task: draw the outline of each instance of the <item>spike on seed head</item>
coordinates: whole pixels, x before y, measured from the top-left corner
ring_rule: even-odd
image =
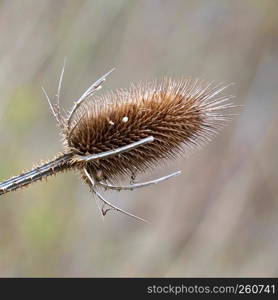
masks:
[[[83,102],[73,115],[71,124],[65,135],[66,150],[80,155],[95,154],[114,149],[127,145],[150,136],[154,136],[154,141],[119,155],[87,163],[86,166],[93,178],[97,178],[101,169],[102,179],[116,181],[126,175],[130,175],[135,169],[142,172],[159,164],[161,160],[173,158],[182,153],[185,149],[198,147],[211,138],[223,125],[228,118],[225,114],[226,109],[233,107],[233,104],[228,101],[232,96],[216,96],[227,86],[189,79],[174,80],[166,78],[160,82],[155,81],[131,86],[129,90],[120,90],[108,93],[102,96],[94,96],[91,101]],[[73,161],[73,166],[80,169],[84,166],[84,162]]]

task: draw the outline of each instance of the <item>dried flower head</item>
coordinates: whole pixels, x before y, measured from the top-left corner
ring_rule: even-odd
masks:
[[[206,84],[197,80],[185,79],[177,80],[165,79],[160,82],[156,82],[134,85],[128,90],[121,90],[109,93],[99,97],[95,97],[90,101],[83,103],[73,116],[71,125],[65,136],[66,150],[82,156],[99,153],[127,145],[152,135],[154,141],[119,155],[90,162],[76,162],[77,169],[86,166],[92,176],[96,178],[112,181],[120,179],[137,171],[143,172],[150,168],[157,167],[162,159],[174,158],[179,154],[183,153],[185,149],[199,146],[204,142],[209,140],[221,126],[226,118],[222,110],[232,106],[232,104],[222,104],[231,97],[214,98],[224,87]]]
[[[0,183],[0,194],[11,191],[58,172],[74,169],[80,171],[84,180],[103,203],[101,210],[104,216],[106,213],[105,206],[121,211],[123,211],[109,202],[98,192],[98,187],[114,189],[133,189],[162,181],[178,174],[177,172],[162,178],[143,183],[133,183],[128,186],[118,186],[112,185],[127,177],[132,178],[139,172],[144,172],[159,165],[161,161],[176,157],[181,154],[187,149],[194,149],[210,139],[223,125],[228,118],[226,110],[235,106],[230,102],[231,96],[218,96],[227,87],[222,84],[217,85],[198,80],[186,79],[174,80],[166,78],[159,82],[155,81],[131,86],[127,91],[123,89],[100,96],[91,95],[97,90],[110,72],[106,74],[91,86],[75,103],[67,118],[61,116],[59,101],[59,97],[64,70],[63,67],[58,89],[58,104],[53,107],[46,93],[51,109],[61,129],[64,146],[64,152],[56,158],[16,177]]]

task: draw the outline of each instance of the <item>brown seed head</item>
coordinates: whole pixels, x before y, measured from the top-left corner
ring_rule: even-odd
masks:
[[[146,137],[153,136],[154,141],[119,155],[108,158],[86,163],[86,167],[94,178],[107,179],[114,181],[138,171],[143,171],[158,165],[161,160],[175,157],[186,149],[198,146],[210,139],[224,123],[227,119],[227,115],[223,114],[223,110],[233,107],[232,103],[227,102],[232,96],[217,96],[226,86],[189,79],[174,80],[170,79],[164,79],[159,83],[155,81],[143,84],[133,85],[127,90],[120,90],[98,97],[94,96],[91,100],[84,103],[79,107],[73,116],[72,121],[65,135],[66,152],[70,152],[80,155],[96,154],[130,144]],[[84,168],[84,162],[73,161],[73,166],[79,169]]]

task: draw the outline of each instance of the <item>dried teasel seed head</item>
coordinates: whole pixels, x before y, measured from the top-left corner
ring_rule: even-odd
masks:
[[[130,89],[111,92],[101,96],[93,96],[90,100],[83,103],[74,113],[71,124],[64,134],[65,150],[74,154],[83,155],[95,154],[121,147],[150,136],[154,136],[154,141],[124,153],[115,156],[86,163],[72,160],[72,166],[80,170],[85,166],[94,178],[105,179],[116,181],[127,175],[139,171],[143,172],[158,165],[161,160],[172,158],[183,153],[185,149],[198,147],[211,138],[223,125],[228,118],[225,110],[235,106],[229,101],[232,96],[218,96],[227,87],[222,84],[218,85],[197,80],[188,79],[174,80],[166,78],[160,82],[155,81],[131,86]]]
[[[135,176],[139,171],[143,172],[158,165],[164,160],[175,157],[188,149],[194,149],[210,139],[223,125],[229,118],[226,109],[236,107],[229,101],[232,96],[218,96],[227,87],[222,84],[217,85],[197,80],[187,79],[176,80],[165,79],[160,82],[155,81],[131,86],[129,90],[120,90],[98,97],[92,97],[113,70],[109,71],[92,84],[74,103],[72,108],[66,117],[62,115],[59,103],[61,86],[65,67],[64,61],[56,96],[58,102],[53,105],[44,88],[43,90],[51,110],[61,131],[65,148],[64,151],[51,160],[35,166],[32,170],[24,172],[16,176],[0,182],[0,195],[11,192],[58,173],[75,169],[79,171],[93,194],[101,203],[98,207],[103,217],[110,209],[115,210],[141,221],[145,220],[121,209],[108,201],[99,193],[98,188],[114,190],[132,190],[161,182],[179,175],[180,171],[146,182],[134,182]],[[131,181],[129,185],[116,185],[112,183],[127,175],[130,176]]]

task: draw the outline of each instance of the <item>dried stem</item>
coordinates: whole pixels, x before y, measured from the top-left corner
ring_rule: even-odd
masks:
[[[0,195],[6,193],[7,193],[26,186],[37,181],[64,171],[75,168],[75,162],[89,162],[95,160],[104,159],[113,156],[119,155],[122,153],[139,147],[154,140],[152,136],[148,137],[128,145],[97,154],[81,157],[72,153],[62,154],[58,157],[50,161],[32,169],[31,171],[25,172],[15,177],[9,179],[0,183]]]
[[[62,154],[62,155],[50,161],[39,166],[34,168],[30,171],[25,172],[0,183],[0,195],[13,191],[26,186],[30,184],[43,179],[47,177],[64,171],[70,168],[70,164],[69,164],[72,154]]]

